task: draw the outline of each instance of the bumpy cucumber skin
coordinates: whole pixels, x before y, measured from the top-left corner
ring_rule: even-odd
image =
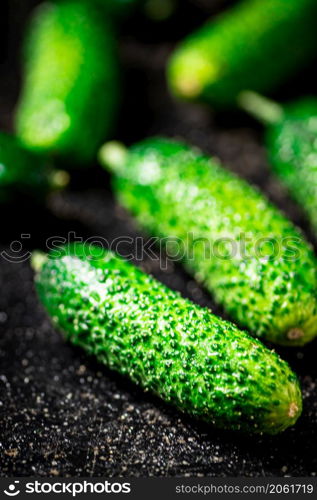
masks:
[[[36,277],[36,285],[40,298],[54,322],[66,335],[71,342],[82,347],[112,369],[130,377],[133,381],[173,404],[183,411],[221,427],[250,432],[264,432],[274,434],[295,423],[301,411],[301,395],[297,379],[287,364],[260,343],[230,323],[216,317],[208,310],[193,304],[140,270],[108,251],[79,244],[73,244],[61,250],[57,257],[56,251],[45,263]]]
[[[317,99],[312,98],[303,100],[285,107],[283,117],[278,123],[269,127],[267,134],[267,146],[270,162],[273,166],[275,172],[288,188],[292,197],[297,201],[304,210],[308,217],[313,228],[317,231],[317,111]]]
[[[114,37],[110,21],[104,18],[100,19],[93,7],[85,2],[67,0],[63,2],[42,4],[36,11],[31,20],[26,45],[24,83],[16,114],[16,129],[21,142],[32,150],[51,153],[65,157],[72,157],[76,162],[87,163],[94,159],[98,146],[108,133],[112,125],[118,98],[118,71]]]
[[[14,193],[22,191],[36,193],[40,195],[48,191],[49,185],[49,170],[43,159],[22,148],[16,138],[4,133],[0,133],[0,201],[6,201],[12,198]]]
[[[179,246],[178,260],[183,260],[188,271],[209,290],[234,320],[254,334],[274,342],[287,345],[302,345],[317,335],[317,304],[316,300],[317,278],[316,260],[311,247],[300,232],[258,191],[243,180],[221,167],[217,162],[182,144],[168,139],[149,139],[129,149],[125,162],[116,170],[113,184],[119,200],[136,218],[140,226],[153,236],[164,238],[176,238]]]
[[[228,106],[235,105],[238,94],[247,89],[265,93],[271,91],[274,87],[292,74],[296,69],[304,64],[314,55],[317,39],[315,25],[317,10],[316,0],[244,0],[217,18],[209,22],[199,30],[180,43],[172,55],[168,69],[168,80],[173,93],[181,98],[206,100],[220,106]]]

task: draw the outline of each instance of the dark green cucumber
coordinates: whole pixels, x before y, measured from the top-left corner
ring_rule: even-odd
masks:
[[[247,328],[256,335],[281,344],[298,345],[306,343],[317,335],[317,263],[311,247],[302,234],[261,194],[243,180],[221,167],[216,160],[204,156],[197,150],[169,139],[149,139],[127,150],[111,143],[100,151],[100,160],[114,172],[114,188],[119,200],[136,218],[141,227],[150,234],[161,238],[168,248],[168,240],[180,249],[174,258],[184,262],[188,270],[209,290],[235,321]]]
[[[0,201],[6,201],[10,199],[17,193],[25,192],[40,197],[52,189],[65,186],[68,180],[68,175],[64,172],[60,171],[56,171],[49,167],[46,160],[26,150],[21,146],[16,138],[10,135],[0,132]]]
[[[92,6],[83,1],[66,0],[62,2],[42,4],[36,11],[32,18],[27,39],[24,82],[16,117],[16,129],[21,142],[31,150],[56,154],[65,157],[71,156],[77,162],[86,163],[93,160],[98,147],[111,128],[117,101],[118,85],[117,59],[111,22],[98,15]]]
[[[267,125],[266,138],[268,157],[274,171],[287,187],[291,195],[304,210],[314,230],[317,230],[317,98],[307,98],[290,104],[283,107],[262,97],[246,91],[240,98],[241,105]]]
[[[141,3],[142,0],[85,0],[91,4],[95,4],[100,7],[104,9],[104,11],[112,15],[119,16],[123,16],[131,12],[134,7]]]
[[[40,259],[40,266],[35,259],[35,267],[40,269],[36,275],[36,286],[41,300],[56,326],[63,331],[69,340],[92,354],[109,367],[130,378],[145,389],[158,395],[181,410],[220,427],[255,432],[277,433],[294,424],[301,412],[301,395],[297,379],[287,364],[260,343],[228,322],[216,317],[208,310],[193,304],[137,268],[108,251],[91,245],[73,244],[50,254],[49,258]]]
[[[269,92],[278,84],[289,77],[297,69],[307,62],[316,52],[317,36],[315,26],[317,11],[316,0],[243,0],[231,9],[210,22],[181,42],[172,55],[168,69],[168,78],[170,87],[175,95],[187,99],[199,99],[211,102],[220,106],[234,106],[237,95],[245,89],[261,92]]]

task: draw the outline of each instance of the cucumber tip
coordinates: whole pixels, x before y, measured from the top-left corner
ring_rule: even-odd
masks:
[[[295,402],[291,402],[288,409],[288,417],[293,419],[294,418],[299,414],[300,410],[300,409],[297,403]]]
[[[288,331],[287,336],[287,338],[292,341],[296,341],[303,338],[304,337],[304,333],[302,329],[298,328],[292,328]]]

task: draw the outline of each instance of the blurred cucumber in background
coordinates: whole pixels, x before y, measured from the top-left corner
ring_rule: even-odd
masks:
[[[33,151],[47,153],[66,158],[71,158],[74,162],[84,164],[93,161],[96,152],[103,139],[108,136],[113,125],[119,95],[118,58],[116,51],[116,42],[111,19],[106,16],[100,16],[98,10],[84,1],[66,0],[62,2],[40,4],[31,18],[29,29],[25,40],[23,85],[16,113],[16,128],[17,134],[23,145]]]
[[[291,195],[301,206],[315,231],[317,230],[317,97],[307,97],[285,105],[280,105],[252,92],[244,92],[239,97],[240,106],[264,123],[266,127],[266,140],[268,159],[275,173],[288,189]]]
[[[261,92],[269,92],[289,77],[298,69],[307,63],[317,51],[317,35],[316,28],[317,2],[313,0],[243,0],[216,18],[213,19],[182,41],[171,56],[168,66],[168,80],[171,91],[175,96],[190,100],[203,100],[218,106],[227,107],[235,105],[238,94],[246,89]]]
[[[149,235],[159,239],[168,252],[172,249],[174,260],[183,263],[187,271],[211,293],[235,322],[261,338],[283,345],[303,345],[317,336],[317,262],[311,246],[300,231],[256,189],[224,168],[216,159],[204,155],[198,150],[178,141],[162,138],[149,138],[127,149],[122,144],[111,142],[102,147],[99,154],[101,164],[113,174],[113,189],[121,205],[131,212],[140,227]]]
[[[111,14],[117,16],[123,16],[128,14],[132,9],[141,4],[145,0],[81,0],[87,2],[91,6],[98,6],[103,9],[106,13]]]
[[[20,194],[30,194],[33,198],[42,199],[49,191],[64,187],[67,185],[69,179],[67,173],[59,170],[54,170],[47,160],[26,150],[20,145],[15,137],[0,131],[0,202],[8,201]]]

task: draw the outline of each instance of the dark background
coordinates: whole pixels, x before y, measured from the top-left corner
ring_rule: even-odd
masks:
[[[0,256],[0,472],[1,476],[58,475],[84,476],[147,475],[257,475],[315,475],[317,471],[316,441],[317,407],[316,385],[317,379],[317,341],[302,349],[277,349],[300,376],[304,394],[304,412],[295,427],[276,437],[255,437],[216,430],[181,414],[100,365],[77,349],[64,343],[60,335],[53,329],[34,292],[29,261],[13,265]],[[265,158],[261,127],[238,111],[216,115],[210,108],[173,102],[165,87],[164,67],[167,57],[176,41],[198,26],[209,16],[228,6],[232,2],[220,0],[180,0],[175,12],[168,20],[156,22],[139,13],[124,22],[118,35],[123,76],[123,97],[120,116],[113,135],[128,144],[153,134],[183,137],[205,151],[218,156],[228,167],[256,184],[305,231],[309,239],[314,242],[301,211],[289,198],[286,192],[270,174]],[[72,231],[82,238],[97,236],[105,238],[110,242],[117,236],[139,236],[130,218],[113,200],[108,175],[95,165],[86,170],[74,170],[71,185],[65,192],[51,196],[45,206],[20,198],[8,206],[1,206],[0,250],[10,251],[11,242],[19,239],[23,244],[23,251],[45,248],[45,240],[51,236],[66,236]],[[29,11],[37,2],[29,0],[7,0],[1,3],[0,36],[0,127],[11,131],[13,112],[20,85],[20,54],[21,40]],[[159,262],[146,260],[143,267],[169,286],[198,303],[211,307],[216,312],[225,316],[200,287],[178,267],[170,262],[166,271],[161,271]],[[314,93],[317,81],[313,71],[316,61],[275,92],[275,98],[284,100]],[[21,234],[30,234],[30,239],[21,239]]]

